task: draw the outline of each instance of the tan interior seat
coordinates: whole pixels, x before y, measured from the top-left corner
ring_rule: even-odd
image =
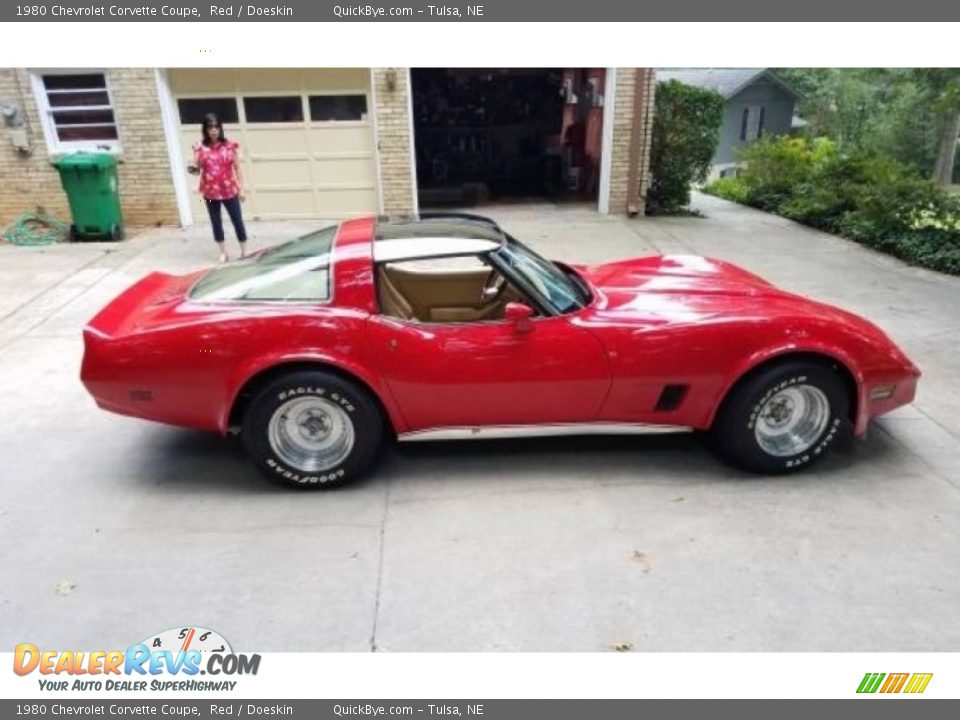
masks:
[[[379,295],[379,301],[381,312],[386,315],[408,320],[417,320],[416,316],[411,305],[395,286],[384,269],[380,268],[378,273]]]
[[[503,319],[507,302],[523,300],[513,286],[508,285],[495,302],[484,302],[481,298],[481,290],[489,280],[492,272],[490,268],[441,271],[429,271],[386,265],[377,267],[378,293],[381,313],[385,315],[420,322],[463,323]]]

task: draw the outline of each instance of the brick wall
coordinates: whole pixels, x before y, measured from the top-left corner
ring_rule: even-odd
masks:
[[[371,80],[374,91],[378,159],[383,199],[383,212],[387,214],[403,214],[412,213],[415,207],[415,192],[412,176],[412,139],[410,135],[411,124],[408,112],[409,74],[407,68],[372,68]]]
[[[107,71],[122,148],[119,176],[122,210],[127,227],[161,224],[177,224],[179,220],[153,70],[149,69],[116,69]],[[21,69],[0,68],[0,104],[13,103],[22,108],[32,145],[32,154],[26,155],[16,152],[11,144],[6,127],[0,125],[0,226],[6,225],[21,213],[42,206],[62,219],[68,220],[70,213],[57,171],[49,164],[50,154],[44,137],[28,71]]]
[[[62,219],[69,218],[69,212],[57,172],[49,164],[49,159],[29,76],[25,69],[0,69],[0,104],[13,104],[19,107],[32,144],[32,154],[24,155],[14,150],[5,125],[0,125],[0,226],[5,226],[22,212],[31,211],[41,206]]]
[[[114,69],[109,71],[109,79],[121,141],[123,162],[119,170],[122,206],[126,224],[133,225],[180,224],[166,140],[163,129],[154,69]]]
[[[642,103],[642,115],[640,119],[639,138],[640,143],[639,194],[639,213],[643,213],[645,209],[646,194],[651,181],[650,166],[652,143],[653,126],[655,114],[655,102],[656,78],[654,68],[637,70],[643,74],[642,90],[643,94]]]
[[[627,212],[632,200],[640,215],[644,212],[646,191],[649,185],[650,153],[654,105],[655,73],[651,68],[618,68],[616,76],[611,165],[609,213],[614,214],[623,214]],[[639,146],[636,173],[631,176],[631,146],[635,132]],[[640,94],[639,114],[635,113],[636,106],[635,101],[638,90]],[[636,185],[631,187],[631,177],[636,177]]]

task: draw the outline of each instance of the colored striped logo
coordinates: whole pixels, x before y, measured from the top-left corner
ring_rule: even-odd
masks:
[[[933,676],[933,673],[871,673],[867,672],[864,676],[856,692],[862,694],[881,693],[885,694],[900,693],[916,694],[923,693]]]

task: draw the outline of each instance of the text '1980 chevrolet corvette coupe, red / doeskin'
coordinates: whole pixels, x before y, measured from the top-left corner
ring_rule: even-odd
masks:
[[[693,256],[652,256],[589,267],[547,261],[482,216],[448,213],[407,218],[351,219],[220,268],[183,276],[152,273],[113,300],[86,326],[82,380],[101,409],[199,430],[240,433],[250,454],[270,477],[300,487],[330,487],[353,481],[371,466],[386,439],[419,440],[574,434],[701,431],[721,458],[750,472],[779,473],[802,469],[821,457],[842,431],[864,435],[869,419],[912,401],[920,372],[877,327],[850,313],[785,292],[749,272],[722,261]]]

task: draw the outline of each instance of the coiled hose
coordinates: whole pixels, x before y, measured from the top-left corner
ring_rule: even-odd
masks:
[[[51,244],[67,239],[69,230],[67,224],[44,212],[26,212],[21,215],[3,231],[2,238],[5,242],[15,245],[24,246],[39,246]]]

